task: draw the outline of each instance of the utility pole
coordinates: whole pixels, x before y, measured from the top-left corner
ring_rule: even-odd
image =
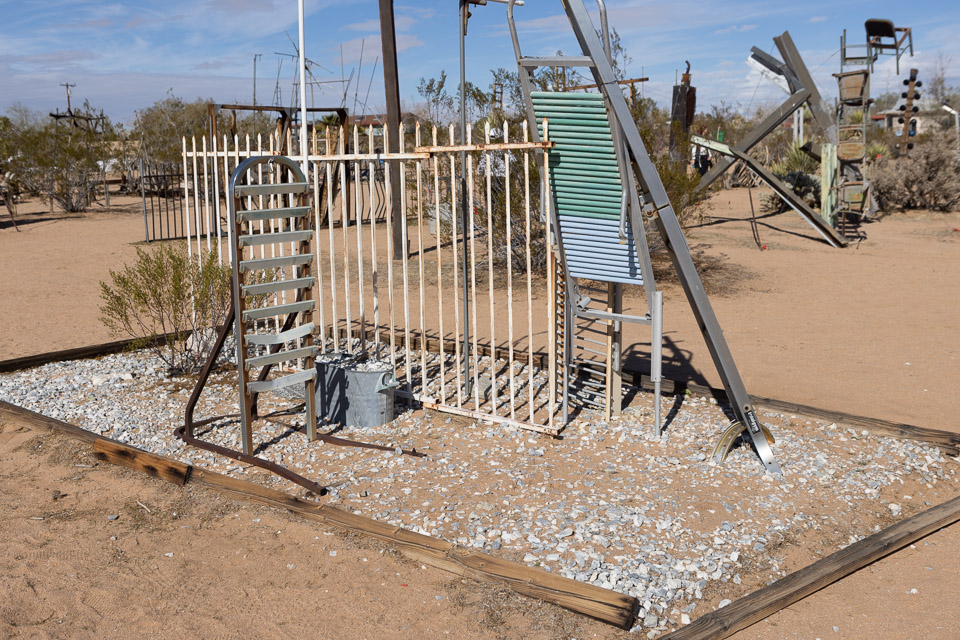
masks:
[[[257,60],[263,56],[258,53],[253,55],[253,91],[252,102],[253,106],[256,106],[256,92],[257,86],[256,82],[257,70]]]
[[[393,0],[379,0],[379,18],[380,22],[387,121],[384,137],[385,153],[399,153],[400,104],[398,80],[398,72]],[[403,230],[406,220],[401,219],[401,186],[400,165],[395,161],[390,161],[392,206],[394,211],[392,230],[394,253],[393,260],[402,259],[409,247],[403,244]]]
[[[66,90],[66,96],[68,108],[67,109],[68,114],[72,114],[71,103],[71,93],[70,89],[77,86],[74,82],[73,84],[66,82],[59,85],[64,86]]]

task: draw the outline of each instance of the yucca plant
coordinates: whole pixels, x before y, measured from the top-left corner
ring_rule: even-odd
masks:
[[[805,173],[814,174],[819,171],[819,165],[815,159],[802,150],[803,143],[793,142],[787,149],[787,151],[781,159],[772,163],[770,167],[774,173],[781,176],[793,173]]]

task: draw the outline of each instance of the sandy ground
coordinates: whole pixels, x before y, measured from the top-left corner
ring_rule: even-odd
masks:
[[[567,636],[615,638],[610,628],[551,606],[539,605],[505,590],[483,586],[414,563],[372,541],[338,535],[280,511],[230,502],[209,491],[188,486],[185,490],[109,465],[102,465],[68,439],[6,428],[0,434],[0,594],[0,636],[7,638],[266,638],[289,637],[352,639],[377,638],[448,638],[457,633],[470,638],[554,638],[559,631]]]
[[[706,274],[715,309],[750,393],[958,432],[954,394],[960,380],[960,352],[955,337],[960,304],[956,276],[960,267],[960,214],[915,214],[894,216],[866,226],[867,241],[840,251],[815,240],[811,229],[793,212],[759,220],[763,252],[754,245],[746,218],[749,211],[745,191],[727,191],[714,198],[713,219],[690,234],[690,243]],[[20,595],[17,617],[4,611],[3,625],[44,622],[30,627],[6,627],[6,634],[88,635],[101,626],[67,576],[95,576],[115,610],[149,610],[144,623],[168,630],[195,630],[206,636],[259,627],[267,637],[298,628],[304,606],[281,604],[271,585],[287,584],[298,572],[287,568],[319,534],[307,525],[288,522],[289,542],[256,553],[273,554],[279,570],[263,573],[264,556],[223,558],[224,540],[242,546],[243,532],[190,501],[200,524],[217,532],[191,544],[196,560],[167,587],[187,577],[206,605],[197,609],[209,622],[195,628],[169,604],[175,592],[150,604],[124,595],[146,585],[162,564],[164,541],[183,537],[182,522],[160,520],[149,528],[149,550],[132,544],[126,551],[141,570],[117,569],[129,582],[112,579],[105,557],[109,530],[106,516],[130,502],[127,485],[147,486],[146,481],[115,482],[116,471],[80,470],[84,478],[93,478],[86,519],[70,519],[45,528],[39,519],[54,490],[77,495],[75,467],[58,468],[40,454],[3,446],[3,459],[24,478],[3,488],[2,538],[20,546],[3,551],[11,565],[5,590]],[[0,306],[6,331],[0,338],[0,359],[110,340],[97,318],[98,282],[132,258],[144,231],[137,203],[131,200],[113,208],[67,217],[21,209],[19,233],[0,215],[0,262],[3,278]],[[742,638],[876,637],[956,638],[960,531],[954,526],[880,562],[738,634]],[[678,285],[665,281],[668,375],[716,385],[719,381]],[[338,595],[310,610],[308,629],[323,629],[333,602],[343,602],[344,629],[361,637],[434,637],[422,627],[394,626],[394,620],[360,615],[349,606],[351,600],[393,597],[375,580],[351,569],[337,583]],[[431,630],[509,637],[528,628],[464,627],[479,611],[458,611],[428,603],[441,609]],[[246,582],[261,580],[259,608],[235,613],[224,604],[238,597]],[[422,611],[419,599],[402,596],[387,609],[393,615],[407,607]],[[271,614],[287,606],[291,627],[267,625]],[[300,596],[282,601],[315,600],[318,585],[305,579]],[[149,486],[149,501],[180,500],[161,486]],[[332,557],[321,551],[312,574],[331,572]],[[62,617],[88,621],[63,633],[56,622]],[[433,585],[445,584],[447,577],[435,572],[418,572]],[[216,589],[228,566],[236,588]],[[608,633],[587,623],[576,634]],[[51,557],[64,564],[51,571],[40,569]],[[386,558],[378,557],[376,567],[393,575]],[[124,626],[104,626],[115,636],[124,636]],[[115,625],[134,617],[114,613]],[[59,477],[66,488],[44,484]],[[23,595],[29,581],[39,593]],[[48,560],[37,554],[37,548],[50,549]]]

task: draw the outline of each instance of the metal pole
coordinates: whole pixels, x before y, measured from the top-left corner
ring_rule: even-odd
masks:
[[[461,215],[461,231],[464,239],[461,263],[463,288],[462,306],[464,323],[463,342],[462,346],[464,355],[463,364],[465,387],[465,395],[469,397],[471,390],[469,347],[470,326],[468,302],[469,298],[468,273],[468,249],[466,240],[468,227],[471,222],[472,212],[468,212],[466,184],[466,151],[460,151],[460,158],[461,173],[460,177]],[[468,13],[468,0],[459,0],[459,35],[460,79],[460,144],[466,144],[466,136],[467,124],[466,120],[465,77],[465,42]]]
[[[651,359],[651,380],[654,384],[654,418],[655,432],[658,437],[662,434],[661,413],[662,354],[662,323],[663,295],[662,291],[656,291],[653,295],[651,314],[651,334],[652,338]]]
[[[384,136],[386,153],[395,153],[399,151],[399,139],[394,137],[399,135],[400,119],[400,107],[396,43],[394,19],[393,0],[379,0],[379,12],[383,62],[385,96],[387,115],[387,124]],[[403,226],[406,222],[399,213],[401,209],[401,192],[399,163],[391,161],[391,177],[392,203],[394,212],[392,229],[394,253],[393,260],[401,259],[408,251],[408,247],[403,240]]]
[[[253,59],[253,88],[252,105],[256,107],[256,78],[257,58],[261,56],[261,54],[254,54]]]
[[[300,102],[300,133],[299,137],[300,145],[300,153],[302,157],[301,168],[305,177],[305,181],[309,177],[307,137],[307,109],[305,97],[305,62],[306,58],[305,54],[304,17],[304,0],[298,0],[299,37],[299,70],[300,90],[299,94]]]
[[[148,225],[147,218],[144,183],[144,168],[143,159],[141,156],[139,160],[142,206],[145,231],[145,241],[150,242],[149,226]]]

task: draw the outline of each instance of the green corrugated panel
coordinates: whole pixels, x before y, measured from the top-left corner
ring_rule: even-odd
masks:
[[[560,157],[569,158],[574,158],[578,157],[585,158],[606,158],[615,157],[612,148],[598,148],[578,147],[562,146],[558,145],[553,150],[552,155],[556,155]]]
[[[565,148],[569,145],[575,144],[592,149],[613,149],[613,144],[608,135],[606,139],[602,139],[598,136],[585,136],[582,134],[569,134],[563,133],[557,134],[551,130],[549,137],[550,141],[556,143],[556,148]]]
[[[581,119],[585,121],[600,122],[607,122],[607,115],[605,109],[582,108],[578,110],[558,109],[546,106],[536,107],[536,112],[539,117],[548,119],[557,118],[572,118]]]
[[[585,200],[588,202],[595,202],[619,206],[621,199],[621,195],[613,192],[582,191],[576,191],[566,190],[555,185],[551,185],[556,199],[562,199]]]
[[[614,208],[620,211],[621,199],[615,197],[611,199],[588,196],[577,197],[570,194],[563,194],[559,192],[555,192],[555,201],[559,204],[568,204],[572,206],[598,206],[604,208]]]
[[[553,198],[558,213],[570,216],[605,219],[619,219],[620,213],[621,184],[618,165],[614,150],[606,107],[602,96],[598,94],[563,94],[538,92],[533,94],[534,108],[541,134],[543,130],[542,119],[549,119],[547,138],[557,144],[548,154]]]
[[[615,178],[609,170],[599,167],[592,169],[557,166],[550,169],[551,173],[556,174],[560,174],[571,175],[577,177],[587,177],[603,180],[609,184],[613,184],[620,185],[619,174]]]
[[[563,92],[553,92],[535,91],[530,93],[535,102],[539,98],[574,101],[580,99],[589,99],[599,101],[603,100],[602,94]]]
[[[580,125],[582,126],[591,121],[577,118],[565,117],[558,117],[556,118],[548,118],[550,125],[553,125],[554,123],[568,125]],[[538,111],[538,116],[542,121],[542,116],[540,116]]]
[[[550,132],[554,131],[568,133],[591,133],[593,134],[606,132],[608,136],[610,131],[608,126],[600,126],[596,124],[592,126],[584,124],[560,124],[550,120],[549,126]],[[538,122],[538,129],[542,134],[542,120]]]

